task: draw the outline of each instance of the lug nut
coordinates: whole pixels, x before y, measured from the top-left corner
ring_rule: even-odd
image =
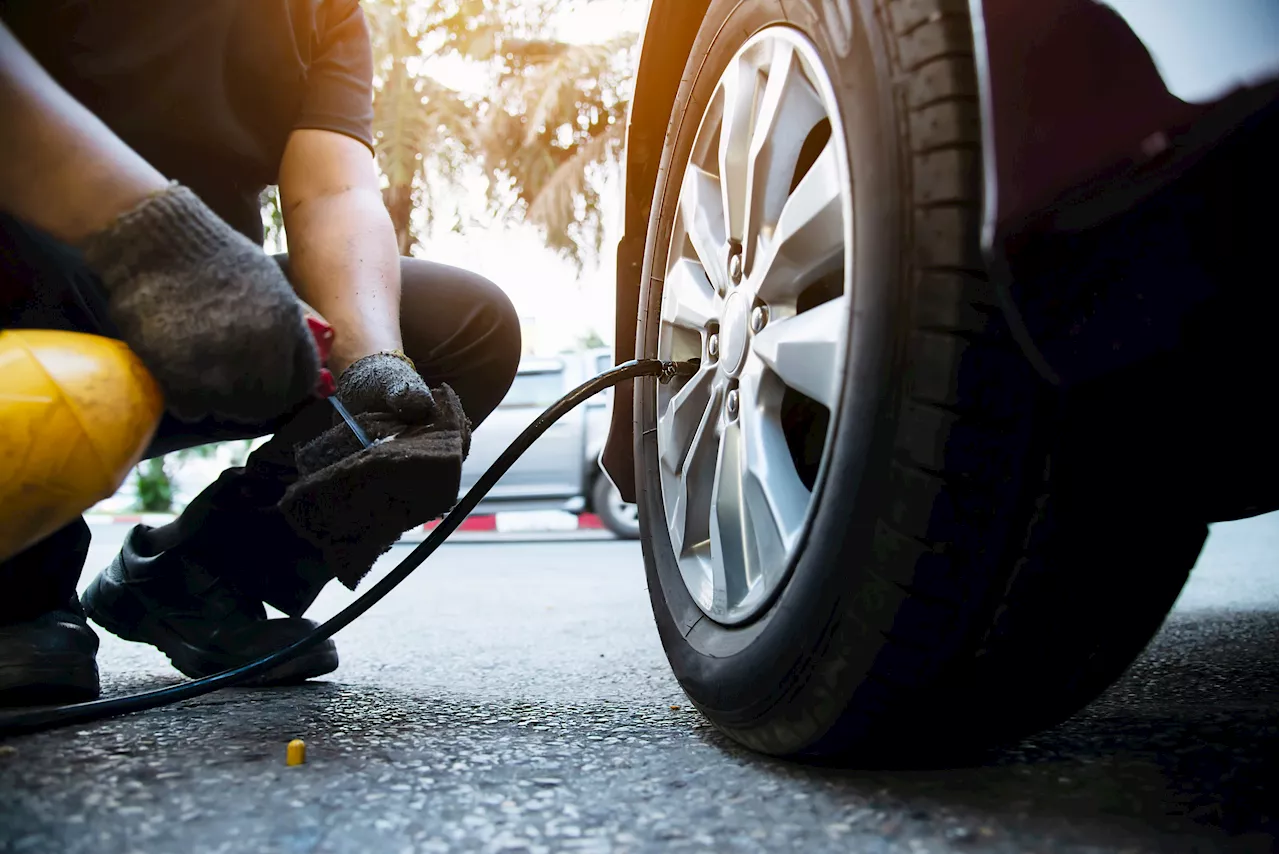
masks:
[[[768,310],[763,306],[756,306],[751,313],[750,322],[751,329],[755,333],[759,333],[768,322]]]
[[[714,359],[718,358],[719,350],[719,341],[718,334],[710,334],[708,341],[708,353],[710,358],[714,360]]]
[[[741,253],[736,252],[730,255],[728,263],[728,270],[731,280],[736,284],[740,282],[742,275],[742,262]]]
[[[737,418],[739,407],[739,393],[737,389],[733,389],[728,392],[727,399],[727,407],[729,418]]]

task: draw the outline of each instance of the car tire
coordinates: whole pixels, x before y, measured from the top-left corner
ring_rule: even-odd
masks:
[[[636,351],[658,357],[665,268],[683,177],[700,120],[729,61],[752,36],[773,25],[794,28],[816,48],[839,102],[852,185],[855,262],[846,274],[853,297],[848,350],[802,537],[776,594],[750,619],[728,625],[711,617],[689,592],[668,527],[658,440],[658,384],[637,383],[635,441],[642,543],[653,613],[668,660],[688,697],[721,731],[752,749],[775,755],[853,756],[864,762],[903,764],[1017,737],[1071,715],[1121,674],[1159,627],[1199,552],[1207,528],[1143,490],[1139,447],[1110,445],[1099,401],[1052,390],[1032,370],[1005,325],[980,255],[981,143],[968,4],[962,0],[791,0],[713,0],[695,41],[670,118],[646,239]]]
[[[599,517],[605,528],[621,539],[634,540],[639,538],[640,530],[638,516],[634,505],[629,505],[622,501],[619,491],[607,477],[601,475],[596,478],[591,490],[591,504],[593,512]]]

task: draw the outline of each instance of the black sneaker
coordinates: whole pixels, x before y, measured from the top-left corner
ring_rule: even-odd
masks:
[[[117,558],[87,588],[81,598],[88,617],[108,631],[126,640],[150,644],[161,650],[178,670],[192,679],[207,676],[251,662],[295,642],[312,631],[317,624],[301,617],[267,619],[263,603],[241,592],[185,556],[183,547],[148,557],[140,553],[136,539],[148,528],[137,526],[129,533]],[[257,685],[293,684],[332,672],[339,666],[336,647],[330,639],[248,683]]]
[[[89,626],[78,603],[72,601],[67,608],[49,612],[29,621],[0,626],[0,705],[9,706],[71,703],[89,701],[99,697],[99,676],[95,658],[99,643],[97,636]]]

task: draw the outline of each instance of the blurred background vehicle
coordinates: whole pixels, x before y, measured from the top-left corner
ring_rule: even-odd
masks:
[[[622,501],[616,487],[605,476],[598,462],[608,428],[612,395],[611,389],[588,401],[555,424],[518,460],[478,507],[476,513],[552,510],[596,514],[611,532],[629,540],[640,536],[636,505]],[[600,348],[523,359],[511,388],[499,406],[474,433],[471,452],[463,468],[461,489],[464,494],[523,430],[550,405],[579,384],[613,366],[612,350]]]

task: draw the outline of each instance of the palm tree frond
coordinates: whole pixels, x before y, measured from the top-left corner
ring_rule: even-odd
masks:
[[[621,142],[621,130],[615,125],[577,148],[574,153],[551,172],[529,204],[526,215],[530,221],[546,229],[549,235],[567,232],[569,226],[577,219],[575,207],[576,200],[585,194],[588,186],[588,170],[591,165],[607,160]]]

